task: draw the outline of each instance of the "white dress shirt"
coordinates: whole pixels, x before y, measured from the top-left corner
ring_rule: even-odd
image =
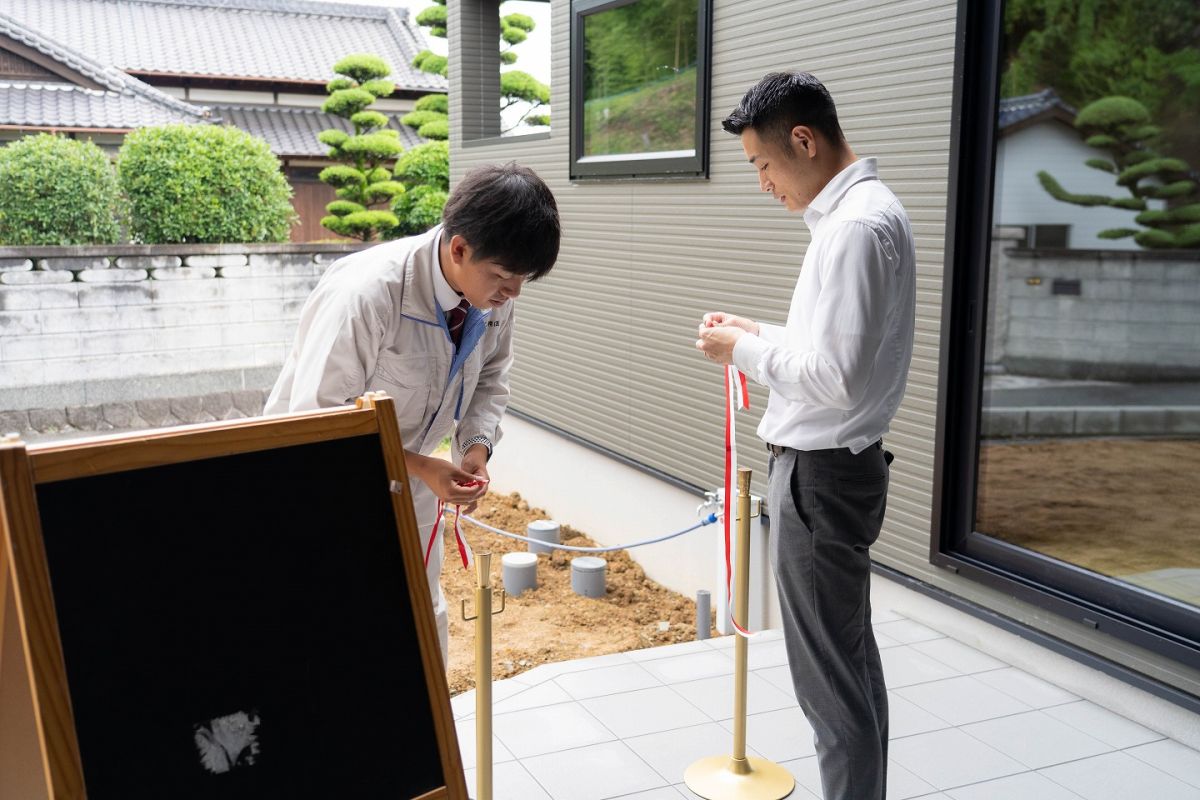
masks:
[[[432,272],[436,302],[443,312],[448,312],[457,307],[464,297],[451,287],[445,276],[440,257],[441,236],[439,232],[435,246],[435,268]]]
[[[915,246],[907,214],[896,197],[878,178],[875,158],[858,160],[836,175],[811,202],[803,217],[812,234],[784,326],[760,323],[760,335],[742,335],[734,349],[734,362],[747,376],[771,389],[768,407],[757,431],[768,443],[804,450],[847,447],[856,454],[878,440],[887,430],[904,393],[912,353],[915,318]]]

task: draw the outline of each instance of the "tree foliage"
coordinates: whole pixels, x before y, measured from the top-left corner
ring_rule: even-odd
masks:
[[[694,0],[661,0],[657,2],[632,3],[598,13],[588,19],[584,29],[584,44],[588,69],[587,84],[589,88],[586,99],[616,95],[668,79],[696,65],[698,53],[696,35],[698,10]]]
[[[295,216],[290,200],[292,191],[266,141],[232,127],[213,125],[180,125],[140,128],[126,135],[117,160],[119,182],[130,203],[131,233],[136,241],[146,243],[178,243],[263,242],[286,241]]]
[[[1087,194],[1075,194],[1064,188],[1046,171],[1038,172],[1038,179],[1047,192],[1058,200],[1082,206],[1105,206],[1140,211],[1135,220],[1143,229],[1120,228],[1102,231],[1099,236],[1106,239],[1118,239],[1132,236],[1139,245],[1148,248],[1192,248],[1200,246],[1200,192],[1189,165],[1181,159],[1161,156],[1150,145],[1149,141],[1157,136],[1159,129],[1150,123],[1151,117],[1145,106],[1130,97],[1101,98],[1078,111],[1074,124],[1091,146],[1106,152],[1107,157],[1089,159],[1085,162],[1089,167],[1115,175],[1115,183],[1130,193],[1126,198]],[[1168,208],[1151,210],[1146,203],[1150,199],[1167,201]]]
[[[362,53],[348,56],[335,63],[333,70],[339,75],[327,84],[328,97],[321,110],[346,119],[354,132],[330,128],[318,134],[318,139],[329,148],[328,157],[343,163],[325,168],[319,176],[322,181],[334,187],[340,200],[328,203],[322,225],[337,234],[370,241],[396,227],[399,222],[390,210],[393,199],[404,192],[404,186],[392,180],[390,171],[383,166],[404,152],[397,131],[388,127],[387,115],[369,108],[378,98],[390,95],[396,87],[387,78],[391,72],[390,66],[378,56]]]
[[[426,231],[441,221],[443,209],[448,198],[447,192],[434,186],[423,184],[414,187],[396,199],[393,207],[396,215],[401,221],[396,233],[400,235],[413,235]]]
[[[0,245],[63,245],[116,243],[120,237],[120,222],[124,219],[125,211],[113,164],[96,144],[48,134],[24,137],[0,149],[0,232]]]
[[[1068,103],[1079,108],[1101,98],[1119,96],[1135,98],[1162,127],[1160,145],[1164,151],[1178,154],[1192,163],[1200,162],[1200,50],[1197,46],[1197,33],[1200,29],[1200,5],[1193,0],[1007,0],[1005,7],[1004,69],[1001,81],[1001,96],[1022,96],[1050,86]]]
[[[421,185],[429,185],[444,191],[449,191],[449,147],[445,141],[434,141],[415,146],[404,153],[397,161],[395,169],[395,178],[409,187],[415,187]]]
[[[527,106],[519,120],[505,132],[521,125],[549,125],[548,107],[550,100],[549,87],[522,71],[508,70],[501,73],[501,115],[509,109],[523,104]],[[511,12],[500,17],[500,63],[506,66],[514,64],[518,57],[513,48],[523,42],[536,27],[535,21],[529,16]],[[446,38],[446,17],[445,0],[434,0],[435,4],[423,10],[416,18],[417,24],[429,29],[430,36]],[[448,115],[443,122],[428,118],[410,116],[404,120],[406,124],[418,129],[418,133],[425,138],[448,138]],[[447,59],[425,49],[414,60],[413,65],[425,72],[446,76],[448,72]],[[439,108],[432,105],[422,107],[419,100],[417,111],[436,111],[444,116],[448,114],[448,104]]]
[[[423,232],[440,222],[443,208],[448,197],[449,183],[449,147],[446,141],[431,141],[411,148],[397,160],[394,179],[405,185],[407,191],[397,196],[392,206],[393,212],[401,222],[392,235],[411,235]]]

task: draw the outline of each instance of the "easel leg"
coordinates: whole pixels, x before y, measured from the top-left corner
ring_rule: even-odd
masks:
[[[0,536],[0,800],[50,800],[41,763],[31,688],[17,617],[13,583],[10,578],[6,544]]]

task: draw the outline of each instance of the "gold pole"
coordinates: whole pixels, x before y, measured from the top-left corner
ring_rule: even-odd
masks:
[[[750,500],[749,494],[752,470],[740,467],[738,471],[737,528],[738,533],[737,550],[737,573],[734,618],[738,625],[748,629],[748,609],[749,599],[748,584]],[[735,633],[734,747],[732,768],[739,774],[748,774],[750,770],[746,760],[746,718],[748,654],[748,642],[746,638]]]
[[[778,800],[791,794],[795,785],[794,777],[785,769],[765,759],[746,756],[746,713],[748,658],[748,643],[745,637],[735,633],[734,742],[732,756],[712,756],[695,761],[685,772],[685,782],[691,791],[708,800]],[[748,625],[750,530],[751,507],[750,488],[752,471],[747,468],[738,468],[736,589],[734,619],[743,629]],[[729,501],[726,497],[727,514]]]
[[[492,800],[493,779],[492,768],[492,592],[490,570],[492,553],[477,553],[476,622],[476,752],[477,788],[475,800]]]

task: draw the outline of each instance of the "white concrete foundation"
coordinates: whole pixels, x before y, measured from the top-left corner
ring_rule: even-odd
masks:
[[[517,491],[532,505],[545,509],[556,521],[579,528],[607,547],[668,534],[698,522],[697,507],[704,499],[540,427],[509,415],[503,422],[504,435],[488,465],[492,491],[503,493]],[[719,522],[666,542],[628,551],[651,579],[690,598],[700,589],[710,590],[718,613],[718,630],[725,612],[724,557],[723,533]],[[781,625],[773,578],[767,559],[767,525],[752,522],[752,551],[750,567],[750,628],[754,630]],[[723,457],[719,442],[714,444],[714,458]]]

